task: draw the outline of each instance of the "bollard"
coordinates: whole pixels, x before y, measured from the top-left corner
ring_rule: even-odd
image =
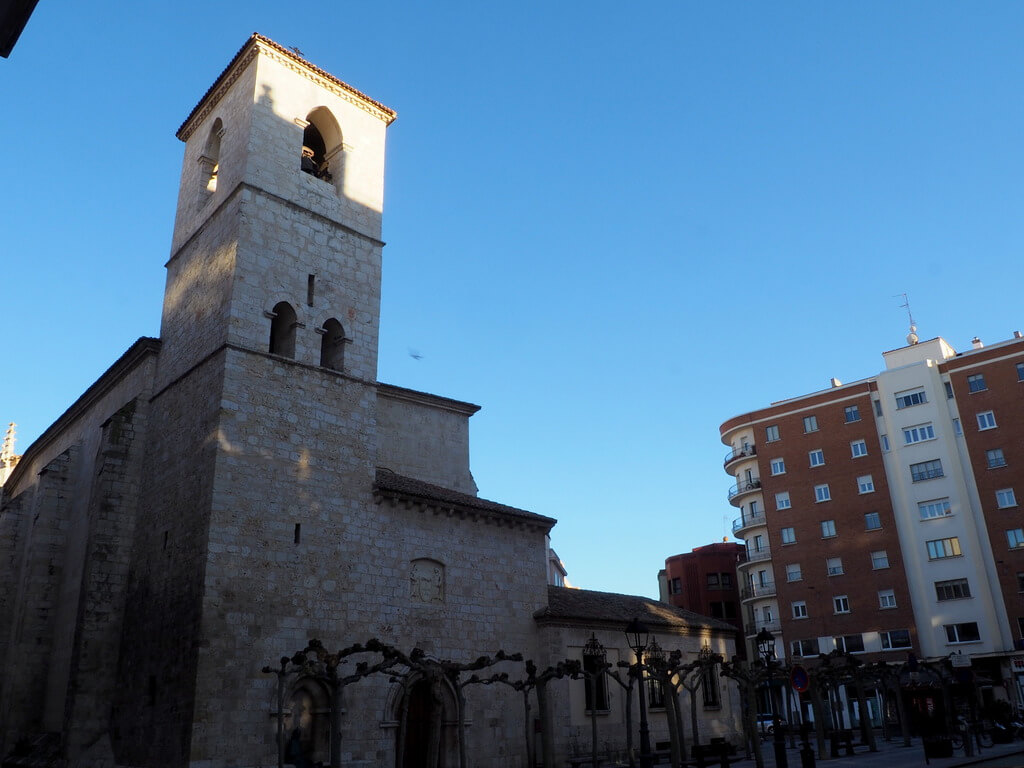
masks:
[[[816,762],[815,751],[810,745],[809,741],[810,725],[804,722],[801,726],[801,735],[802,745],[800,751],[801,768],[815,768]]]

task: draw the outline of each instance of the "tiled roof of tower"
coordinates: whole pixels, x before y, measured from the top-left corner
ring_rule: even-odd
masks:
[[[255,43],[259,42],[303,65],[316,74],[371,104],[389,116],[388,125],[396,119],[397,113],[392,109],[381,103],[296,54],[295,52],[258,33],[253,33],[218,76],[210,87],[203,95],[175,133],[180,138],[183,130],[197,113],[205,101],[214,91],[247,49]]]
[[[660,628],[695,628],[702,627],[734,633],[737,629],[731,624],[648,598],[637,596],[550,586],[548,590],[548,606],[534,614],[536,620],[572,620],[620,624],[624,627],[635,617],[654,631]]]
[[[375,494],[392,498],[403,498],[429,506],[463,514],[480,515],[512,524],[519,523],[537,526],[549,529],[556,523],[554,519],[491,501],[397,474],[390,470],[378,468],[374,488]]]

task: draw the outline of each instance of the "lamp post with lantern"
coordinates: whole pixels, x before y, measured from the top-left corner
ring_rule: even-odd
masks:
[[[786,751],[785,737],[782,731],[777,706],[774,700],[772,688],[773,684],[774,670],[777,665],[775,658],[775,637],[767,628],[762,628],[755,638],[758,651],[764,661],[768,686],[768,700],[771,711],[773,726],[773,743],[776,768],[788,768],[788,757]]]
[[[598,690],[598,677],[605,674],[606,658],[606,650],[593,632],[583,648],[582,653],[584,660],[584,672],[589,692],[589,712],[591,720],[592,740],[592,768],[598,768],[597,730]]]
[[[650,735],[647,719],[646,697],[643,683],[644,653],[647,649],[649,640],[649,629],[635,617],[625,628],[625,633],[628,647],[633,651],[636,657],[635,674],[639,683],[638,687],[640,707],[640,768],[651,768],[652,762]]]

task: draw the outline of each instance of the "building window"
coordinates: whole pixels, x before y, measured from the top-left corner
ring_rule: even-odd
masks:
[[[956,643],[977,642],[981,640],[977,622],[968,622],[966,623],[944,625],[948,643],[952,644]]]
[[[857,405],[846,406],[844,410],[845,420],[846,423],[853,423],[861,420],[859,409]]]
[[[855,458],[865,456],[868,454],[865,440],[861,439],[861,440],[852,441],[850,444],[852,457]]]
[[[959,599],[970,598],[971,596],[967,579],[963,578],[953,580],[939,581],[934,583],[936,595],[938,601],[946,601]]]
[[[890,449],[890,445],[889,440],[887,434],[882,434],[880,437],[880,441],[883,451],[888,452]]]
[[[810,415],[803,418],[804,429],[805,433],[815,432],[819,429],[816,417],[815,415]]]
[[[322,329],[320,366],[339,371],[343,371],[345,335],[342,325],[338,320],[331,318],[325,322]]]
[[[859,653],[864,651],[864,647],[863,638],[861,634],[843,636],[834,638],[836,649],[846,653]]]
[[[961,422],[959,418],[954,418],[952,421],[955,436],[960,436],[963,434]]]
[[[952,385],[950,381],[944,381],[944,386],[947,398],[948,399],[954,399],[954,393]]]
[[[859,494],[864,494],[871,493],[875,491],[872,475],[866,475],[857,477],[858,488]]]
[[[270,313],[271,321],[269,346],[268,350],[270,354],[279,355],[290,358],[295,358],[295,337],[297,324],[297,316],[294,310],[288,302],[278,302]]]
[[[669,590],[670,594],[679,594],[682,592],[681,585],[681,580],[678,576],[671,579],[669,586]]]
[[[932,423],[920,425],[910,427],[903,430],[904,440],[907,445],[935,439],[934,429]]]
[[[897,409],[901,409],[926,403],[927,399],[924,389],[916,389],[895,394],[896,405]]]
[[[793,582],[802,580],[802,574],[800,564],[786,564],[786,572],[787,582]]]
[[[985,411],[977,414],[977,420],[979,431],[982,431],[994,428],[997,426],[993,411]]]
[[[950,503],[948,498],[943,498],[929,501],[919,502],[918,507],[920,520],[924,520],[943,517],[952,514]]]
[[[805,601],[796,601],[791,604],[792,612],[792,617],[795,619],[802,619],[808,617],[807,607]]]
[[[878,512],[869,512],[864,515],[865,519],[865,530],[876,530],[881,528],[880,516]]]
[[[663,685],[660,681],[653,679],[647,679],[646,684],[648,692],[648,707],[651,709],[665,709],[664,694],[664,689]]]
[[[836,537],[836,528],[834,520],[825,520],[821,522],[821,526],[822,538]]]
[[[794,527],[783,527],[780,532],[781,536],[781,540],[783,544],[792,544],[796,542],[795,529]]]
[[[879,606],[880,609],[895,609],[897,606],[894,590],[889,589],[887,590],[881,590],[878,592]]]
[[[771,442],[778,441],[780,438],[779,426],[775,425],[765,427],[766,437],[766,442]]]
[[[762,534],[757,534],[753,539],[754,552],[760,552],[766,549],[764,546],[764,538]]]
[[[1016,574],[1017,578],[1018,588],[1018,592],[1024,593],[1024,572],[1019,572]]]
[[[723,619],[734,619],[736,616],[736,604],[731,601],[710,602],[711,613],[712,617]]]
[[[844,572],[841,558],[837,557],[833,557],[826,560],[827,572],[829,576],[842,575]]]
[[[892,630],[880,632],[881,644],[883,650],[894,650],[912,648],[910,630]]]
[[[777,458],[770,461],[770,468],[772,476],[783,474],[785,473],[785,461],[781,458]]]
[[[973,393],[986,390],[987,389],[984,374],[975,374],[967,377],[968,389],[969,393]]]
[[[788,492],[780,492],[775,494],[776,506],[777,510],[789,509],[791,506],[791,500]]]
[[[986,451],[986,455],[987,467],[990,469],[998,468],[1006,466],[1006,461],[1002,449],[992,449]]]
[[[1012,529],[1006,531],[1009,548],[1014,549],[1024,547],[1024,529],[1020,528]]]
[[[703,695],[703,705],[707,708],[721,707],[720,686],[717,665],[713,665],[703,669],[701,686]]]
[[[941,461],[937,459],[909,465],[913,482],[917,482],[942,477],[943,473]]]
[[[874,400],[873,403],[876,417],[881,418],[883,414],[882,412],[882,408],[880,400]]]
[[[890,566],[886,550],[881,551],[873,551],[870,553],[872,569],[876,570],[889,568]]]
[[[1024,363],[1017,363],[1016,368],[1018,379],[1018,381],[1024,381]]]
[[[791,655],[794,657],[814,657],[820,655],[818,638],[812,638],[805,640],[796,640],[791,642]]]
[[[848,596],[843,595],[833,597],[834,613],[838,614],[843,613],[850,613],[850,606]]]
[[[815,491],[816,502],[823,502],[831,500],[829,485],[827,484],[820,485],[815,485]]]
[[[817,449],[809,452],[809,462],[811,467],[821,466],[825,464],[823,450]]]
[[[706,577],[708,589],[712,589],[716,590],[720,588],[720,581],[718,573],[708,573]]]
[[[998,490],[996,492],[997,507],[1001,509],[1017,506],[1014,490],[1011,488]]]
[[[962,556],[961,549],[958,537],[952,537],[927,541],[926,544],[929,560],[940,559]]]
[[[719,574],[720,576],[720,582],[722,589],[732,589],[732,574],[725,572]]]
[[[593,685],[584,685],[585,691],[585,707],[587,711],[608,711],[609,709],[606,674],[601,674],[602,670],[600,658],[583,654],[583,666],[584,672],[593,676]]]

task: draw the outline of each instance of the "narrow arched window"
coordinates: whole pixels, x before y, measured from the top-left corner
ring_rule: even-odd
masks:
[[[307,115],[303,132],[303,142],[300,165],[302,171],[317,178],[333,184],[335,178],[341,178],[343,157],[341,131],[332,113],[326,107],[317,107]]]
[[[205,202],[216,190],[219,171],[221,141],[224,131],[222,120],[217,118],[212,127],[203,151],[199,158],[200,170],[199,176],[200,184],[200,201]]]
[[[321,351],[320,366],[339,371],[343,370],[345,337],[343,328],[338,320],[331,318],[324,323],[321,339]]]
[[[280,302],[272,309],[269,349],[270,353],[291,358],[295,357],[295,338],[297,322],[297,316],[291,305],[287,302]]]

